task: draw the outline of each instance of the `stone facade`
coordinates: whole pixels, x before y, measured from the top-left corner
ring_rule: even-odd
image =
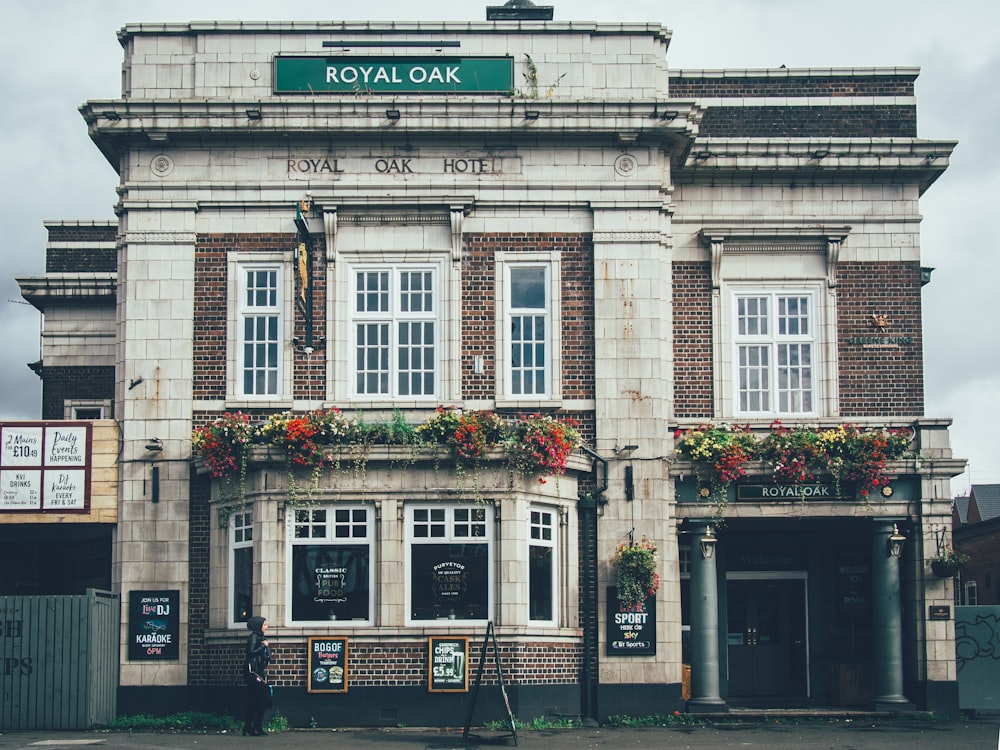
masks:
[[[118,226],[52,225],[45,278],[20,280],[26,297],[46,311],[46,418],[70,400],[110,393],[65,375],[113,377],[113,411],[122,426],[114,584],[117,590],[178,590],[184,646],[177,662],[130,661],[123,632],[121,699],[135,711],[190,705],[238,706],[242,621],[236,609],[238,559],[249,560],[251,608],[270,620],[277,702],[293,723],[454,723],[454,704],[427,689],[428,636],[467,635],[476,661],[486,621],[494,623],[512,704],[521,720],[544,714],[665,714],[764,699],[789,704],[843,702],[831,677],[844,661],[878,674],[889,657],[849,641],[855,624],[870,635],[889,620],[902,667],[874,702],[951,711],[957,706],[952,622],[926,621],[927,605],[950,603],[950,582],[927,581],[922,560],[937,523],[948,517],[947,482],[963,465],[951,455],[946,421],[924,415],[918,198],[946,168],[953,143],[917,139],[912,69],[673,71],[665,63],[670,33],[655,24],[147,24],[124,27],[123,97],[82,106],[91,137],[122,176]],[[254,455],[239,492],[191,463],[191,430],[237,409],[262,422],[273,414],[336,408],[370,423],[398,416],[419,425],[441,404],[522,417],[540,411],[577,420],[586,446],[559,480],[509,482],[498,458],[474,484],[450,460],[372,453],[364,471],[291,472],[272,455]],[[705,422],[744,423],[761,433],[777,418],[787,424],[909,429],[911,454],[889,467],[892,492],[873,501],[730,502],[722,517],[700,497],[693,467],[676,461],[674,432]],[[483,512],[489,541],[487,616],[455,622],[417,612],[415,512]],[[359,511],[375,593],[354,623],[296,616],[296,534],[328,533],[312,512]],[[749,409],[741,360],[742,304],[801,305],[799,340],[809,352],[804,407]],[[379,308],[375,292],[403,278],[428,293],[432,386],[410,391],[388,358],[385,392],[371,385],[361,332],[402,331],[419,307]],[[642,656],[611,645],[615,549],[642,536],[656,543],[661,584]],[[508,82],[488,91],[385,90],[408,65],[460,78],[459,59],[505,59]],[[306,692],[306,640],[313,636],[350,638],[349,693],[321,702]],[[555,613],[545,622],[531,614],[531,512],[540,509],[556,530]],[[544,387],[525,389],[516,361],[525,270],[537,284],[527,310],[544,321]],[[366,81],[345,92],[285,90],[289,60],[345,66],[324,79]],[[766,659],[743,648],[759,644],[756,595],[774,595],[784,618],[769,644],[789,643]],[[886,528],[901,527],[909,541],[899,565],[880,554]],[[66,276],[78,272],[94,308],[86,314],[53,315],[79,295]],[[845,569],[861,570],[860,609],[844,604]],[[254,371],[256,336],[273,344],[274,366]],[[717,528],[718,557],[702,557],[698,541],[706,527]],[[693,664],[695,698],[682,694],[683,664]],[[158,471],[159,503],[145,499],[153,467]],[[719,605],[695,607],[692,586]],[[767,483],[761,466],[744,483]],[[704,636],[722,618],[714,645]]]

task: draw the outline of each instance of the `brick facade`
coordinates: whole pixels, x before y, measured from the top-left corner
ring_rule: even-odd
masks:
[[[924,412],[921,297],[921,272],[919,263],[840,263],[837,270],[839,398],[841,417],[887,417],[895,415],[922,416]],[[873,314],[884,315],[890,320],[886,332],[880,332],[873,327]],[[893,343],[892,338],[910,339],[909,343]]]
[[[65,418],[65,400],[113,400],[115,372],[114,366],[43,366],[41,375],[42,383],[42,419],[51,420],[61,420]]]
[[[710,264],[706,262],[674,262],[672,271],[673,285],[673,333],[674,369],[673,377],[674,415],[677,419],[711,417],[714,409],[713,394],[712,301],[711,276]]]
[[[760,138],[777,137],[820,137],[843,138],[874,137],[916,137],[916,108],[912,106],[807,106],[787,107],[771,106],[751,107],[722,105],[708,108],[698,132],[703,136]]]
[[[817,76],[788,74],[765,76],[735,73],[722,76],[700,76],[696,74],[671,75],[669,79],[670,95],[675,98],[747,98],[770,97],[913,97],[916,75],[839,75]]]

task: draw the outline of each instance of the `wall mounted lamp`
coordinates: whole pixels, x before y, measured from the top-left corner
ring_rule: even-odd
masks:
[[[887,538],[888,553],[890,557],[900,557],[906,538],[906,537],[899,532],[898,525],[894,524],[893,531]]]
[[[163,448],[162,440],[155,437],[150,439],[145,446],[146,451],[154,453],[162,452]]]
[[[711,526],[707,525],[704,534],[699,541],[702,557],[705,559],[710,559],[714,557],[717,541]]]
[[[401,113],[399,109],[388,109],[384,112],[387,119],[394,122],[400,120],[401,116]]]
[[[104,118],[110,121],[121,121],[121,115],[117,112],[113,110],[107,110],[102,112]]]
[[[249,120],[253,120],[257,121],[262,119],[262,111],[258,108],[247,108],[246,111],[246,115]]]
[[[539,120],[540,112],[537,110],[526,110],[524,114],[524,120],[535,121]]]

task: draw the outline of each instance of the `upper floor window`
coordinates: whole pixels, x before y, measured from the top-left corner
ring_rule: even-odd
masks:
[[[445,620],[488,620],[492,611],[492,508],[484,505],[408,506],[407,511],[407,541],[409,550],[407,600],[410,621]]]
[[[813,295],[807,292],[777,291],[738,291],[734,299],[734,344],[736,413],[740,415],[794,415],[815,413],[815,355],[816,327]]]
[[[523,401],[555,400],[560,397],[560,356],[561,338],[560,325],[558,254],[546,253],[519,253],[515,254],[498,254],[497,352],[502,364],[502,376],[498,396],[500,400]]]
[[[374,398],[435,399],[439,392],[441,348],[439,341],[439,296],[436,267],[408,265],[402,266],[354,267],[353,272],[353,303],[351,307],[351,330],[354,367],[353,395]]]
[[[368,507],[329,505],[323,507],[295,508],[289,530],[289,551],[286,568],[289,574],[288,593],[290,621],[297,624],[341,620],[351,621],[352,625],[372,624],[372,580],[371,551],[374,528]]]
[[[238,311],[238,355],[239,390],[241,395],[258,397],[277,396],[282,392],[282,364],[281,360],[283,321],[282,269],[280,265],[242,265],[239,272]]]
[[[232,624],[245,623],[253,613],[253,512],[251,508],[241,512],[233,513],[230,517],[230,563],[229,567],[230,577],[230,606],[229,619]]]

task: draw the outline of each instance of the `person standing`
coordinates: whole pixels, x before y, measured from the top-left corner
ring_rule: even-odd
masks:
[[[247,639],[244,667],[244,679],[246,687],[245,719],[242,734],[252,736],[261,736],[265,733],[262,725],[264,712],[271,707],[271,691],[264,674],[271,655],[268,641],[265,636],[268,626],[266,618],[254,615],[247,622],[247,627],[251,632]]]

